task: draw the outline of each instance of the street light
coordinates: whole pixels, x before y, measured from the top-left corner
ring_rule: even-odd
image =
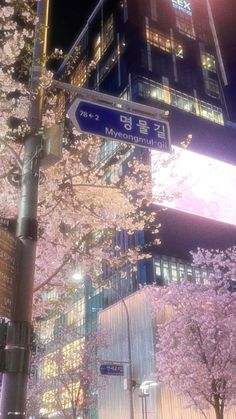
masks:
[[[148,389],[151,387],[157,386],[158,384],[158,383],[152,380],[147,380],[142,382],[139,388],[140,388],[141,392],[139,395],[140,399],[141,397],[142,407],[142,419],[148,419],[147,412],[147,397],[149,397]]]

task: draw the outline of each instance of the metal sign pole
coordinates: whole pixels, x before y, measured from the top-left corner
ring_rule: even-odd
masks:
[[[13,418],[24,419],[26,416],[26,394],[30,360],[32,327],[31,326],[32,307],[34,274],[37,232],[37,213],[38,191],[39,167],[41,144],[41,137],[39,133],[41,125],[43,90],[39,88],[39,77],[41,76],[46,55],[46,42],[48,23],[49,0],[39,0],[37,3],[37,11],[38,23],[36,24],[30,87],[31,97],[31,106],[29,118],[29,124],[31,128],[31,132],[25,140],[23,165],[22,172],[22,188],[16,235],[18,242],[17,257],[18,261],[17,274],[17,286],[15,314],[12,321],[8,323],[7,332],[5,354],[5,370],[3,374],[0,409],[2,419],[9,419]],[[34,97],[35,92],[39,93]]]

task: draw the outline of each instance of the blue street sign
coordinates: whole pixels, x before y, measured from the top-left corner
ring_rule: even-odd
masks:
[[[100,373],[103,375],[123,376],[124,374],[124,369],[123,365],[117,364],[101,364],[100,367]]]
[[[148,117],[131,113],[115,108],[103,106],[99,104],[93,103],[83,100],[78,100],[73,103],[68,112],[68,114],[74,125],[78,131],[92,134],[113,140],[128,143],[132,145],[139,146],[147,148],[156,149],[168,152],[170,151],[170,145],[169,124],[165,121],[153,119]]]

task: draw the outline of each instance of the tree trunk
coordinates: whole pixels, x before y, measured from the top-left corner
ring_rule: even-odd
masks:
[[[221,410],[221,406],[218,404],[214,406],[215,411],[216,419],[224,419],[224,412],[222,408]]]

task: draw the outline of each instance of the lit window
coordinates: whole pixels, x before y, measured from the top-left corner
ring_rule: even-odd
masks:
[[[60,92],[57,94],[56,111],[55,111],[57,119],[59,120],[63,117],[65,110],[65,96],[64,92]]]
[[[201,55],[201,60],[203,68],[209,71],[216,72],[216,65],[214,56],[208,53],[202,52]]]
[[[191,266],[190,268],[188,265],[187,270],[187,279],[189,282],[193,282],[194,280],[193,274],[193,270]]]
[[[146,27],[146,36],[147,40],[150,44],[163,50],[169,52],[171,52],[171,43],[170,39],[163,34],[159,32],[157,32],[151,29],[147,26]]]
[[[70,325],[78,323],[83,319],[85,315],[84,306],[84,301],[78,301],[73,305],[71,309],[67,314],[67,325],[70,326]]]
[[[180,44],[176,42],[174,42],[174,51],[176,56],[182,58],[183,58],[183,46]]]
[[[224,125],[224,121],[223,116],[222,109],[216,106],[211,105],[211,104],[185,94],[156,82],[143,78],[139,78],[134,90],[137,85],[138,95],[144,98],[152,98],[169,104],[185,111],[202,117],[218,124]]]
[[[77,406],[81,406],[83,403],[83,390],[79,381],[76,383],[72,383],[61,389],[61,400],[62,408],[64,409],[68,409],[72,407],[74,408]]]
[[[70,370],[79,367],[81,363],[81,358],[80,351],[84,341],[83,337],[79,339],[74,341],[66,345],[61,349],[63,362],[63,369],[66,370]]]
[[[114,36],[113,21],[113,15],[111,15],[107,20],[104,25],[102,30],[102,34],[100,33],[96,36],[94,44],[94,48],[93,59],[95,64],[97,64],[103,54],[107,49],[113,40]]]
[[[129,90],[130,89],[126,88],[125,89],[120,96],[121,99],[125,100],[129,100]]]
[[[163,266],[162,267],[163,271],[164,283],[167,284],[170,282],[170,277],[169,266],[168,262],[163,262]]]
[[[107,20],[104,25],[103,30],[103,38],[102,53],[104,53],[113,40],[114,35],[113,34],[113,15],[111,15]]]
[[[179,43],[175,41],[173,42],[173,46],[170,37],[160,32],[157,32],[155,29],[151,28],[147,25],[146,26],[146,37],[147,41],[149,44],[162,50],[170,53],[173,51],[177,57],[183,58],[183,46]]]
[[[54,335],[54,328],[55,318],[51,319],[49,319],[41,322],[40,330],[39,334],[40,340],[42,340],[43,343],[46,343],[52,339]]]
[[[42,397],[43,409],[41,409],[42,413],[45,414],[53,413],[55,410],[55,405],[56,401],[55,394],[55,390],[51,390],[46,392],[45,392]]]
[[[183,264],[179,264],[179,277],[181,281],[184,281],[185,277],[185,266]]]
[[[79,63],[79,64],[72,76],[71,79],[71,83],[76,86],[79,87],[83,86],[85,84],[87,77],[87,66],[85,58]]]
[[[193,24],[192,16],[186,14],[178,10],[175,10],[176,24],[176,26],[179,31],[180,32],[191,38],[195,39],[195,32]]]
[[[202,282],[201,273],[200,269],[195,268],[195,281],[198,285],[199,284]]]
[[[179,281],[178,280],[177,268],[177,264],[172,262],[171,265],[171,280],[175,282]]]
[[[56,361],[52,358],[55,356],[55,353],[51,353],[44,357],[44,359],[43,364],[41,370],[41,376],[44,380],[45,379],[56,377],[57,373],[58,375],[58,370]]]
[[[154,265],[155,276],[157,277],[161,276],[161,265],[160,261],[155,260]]]
[[[102,54],[101,50],[102,52],[101,45],[101,36],[102,35],[98,34],[95,40],[94,45],[94,62],[97,63],[100,59]]]

